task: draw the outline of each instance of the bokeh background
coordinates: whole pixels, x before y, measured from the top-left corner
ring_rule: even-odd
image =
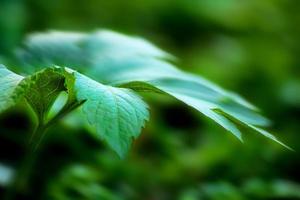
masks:
[[[129,1],[107,0],[26,0],[0,0],[0,63],[9,63],[8,58],[26,35],[33,32],[53,29],[73,31],[91,31],[101,28],[107,28],[124,33],[143,37],[176,56],[178,66],[183,69],[200,75],[240,94],[261,109],[265,115],[274,122],[269,130],[296,150],[291,152],[272,142],[256,134],[244,132],[246,142],[242,144],[231,135],[214,123],[192,109],[169,97],[144,95],[151,107],[151,119],[144,130],[141,137],[136,141],[126,159],[121,160],[87,129],[76,126],[79,122],[70,117],[49,131],[32,164],[28,166],[24,179],[13,199],[78,200],[224,200],[300,199],[300,133],[300,2],[296,0],[133,0]],[[30,134],[34,126],[32,113],[25,104],[21,103],[0,116],[0,200],[9,193],[9,186],[21,163]]]

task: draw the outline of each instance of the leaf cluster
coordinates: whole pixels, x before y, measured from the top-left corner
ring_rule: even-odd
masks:
[[[269,125],[269,120],[260,115],[257,108],[239,96],[224,89],[198,76],[181,71],[173,65],[174,57],[141,38],[127,36],[107,30],[100,30],[89,34],[69,32],[62,32],[54,31],[30,35],[18,50],[17,55],[20,65],[16,70],[21,76],[2,66],[0,68],[0,112],[14,105],[20,98],[25,98],[36,114],[40,126],[48,127],[82,104],[82,109],[86,117],[98,136],[106,142],[120,157],[124,157],[131,145],[133,139],[137,138],[149,117],[148,106],[136,92],[153,92],[171,96],[192,107],[224,128],[242,141],[242,135],[239,129],[240,125],[259,133],[289,148],[278,140],[272,135],[261,128]],[[68,100],[55,117],[49,119],[49,111],[61,92],[67,92]]]

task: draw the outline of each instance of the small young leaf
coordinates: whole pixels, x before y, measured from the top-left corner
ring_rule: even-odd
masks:
[[[4,111],[15,104],[20,97],[22,93],[22,89],[18,87],[19,83],[21,82],[24,77],[18,75],[12,72],[2,65],[0,65],[0,113]]]
[[[48,112],[60,92],[65,90],[64,83],[64,76],[56,72],[55,72],[53,68],[47,68],[43,70],[32,75],[28,77],[23,80],[22,85],[26,88],[25,97],[28,102],[35,112],[36,113],[40,123],[45,123]]]

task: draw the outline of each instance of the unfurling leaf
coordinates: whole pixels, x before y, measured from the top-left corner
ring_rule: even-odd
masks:
[[[47,68],[30,76],[24,79],[22,83],[23,87],[26,88],[25,97],[28,102],[36,113],[38,118],[41,123],[45,123],[47,115],[52,105],[56,99],[60,92],[65,90],[64,84],[65,80],[64,76],[56,72],[55,72],[53,68]]]

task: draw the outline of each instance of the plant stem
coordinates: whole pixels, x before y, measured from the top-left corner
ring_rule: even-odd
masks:
[[[30,177],[31,173],[31,169],[32,169],[35,163],[36,159],[39,153],[35,151],[34,146],[30,145],[27,145],[27,147],[25,151],[25,155],[21,163],[21,165],[15,176],[13,183],[9,186],[8,190],[4,199],[6,200],[10,200],[14,199],[18,191],[22,191],[24,193],[26,192],[28,184],[28,177]],[[39,124],[37,128],[35,130],[32,135],[32,141],[34,141],[35,137],[39,137],[39,135],[42,135],[46,131],[45,126]]]
[[[63,107],[59,113],[47,122],[44,122],[43,118],[39,119],[37,128],[36,128],[31,137],[26,149],[26,153],[24,157],[20,167],[16,175],[13,183],[9,187],[5,196],[4,200],[13,200],[18,192],[21,191],[24,193],[26,192],[29,182],[28,184],[29,177],[30,177],[38,156],[38,151],[36,151],[41,142],[45,135],[49,127],[53,125],[72,111],[84,103],[82,102],[72,101],[68,101],[68,103]]]
[[[68,102],[60,111],[59,113],[58,113],[51,119],[47,122],[46,123],[42,122],[40,126],[38,126],[37,130],[33,135],[31,141],[33,151],[36,151],[41,142],[46,134],[46,133],[48,129],[49,128],[63,118],[68,114],[74,110],[81,105],[82,105],[83,102]]]

